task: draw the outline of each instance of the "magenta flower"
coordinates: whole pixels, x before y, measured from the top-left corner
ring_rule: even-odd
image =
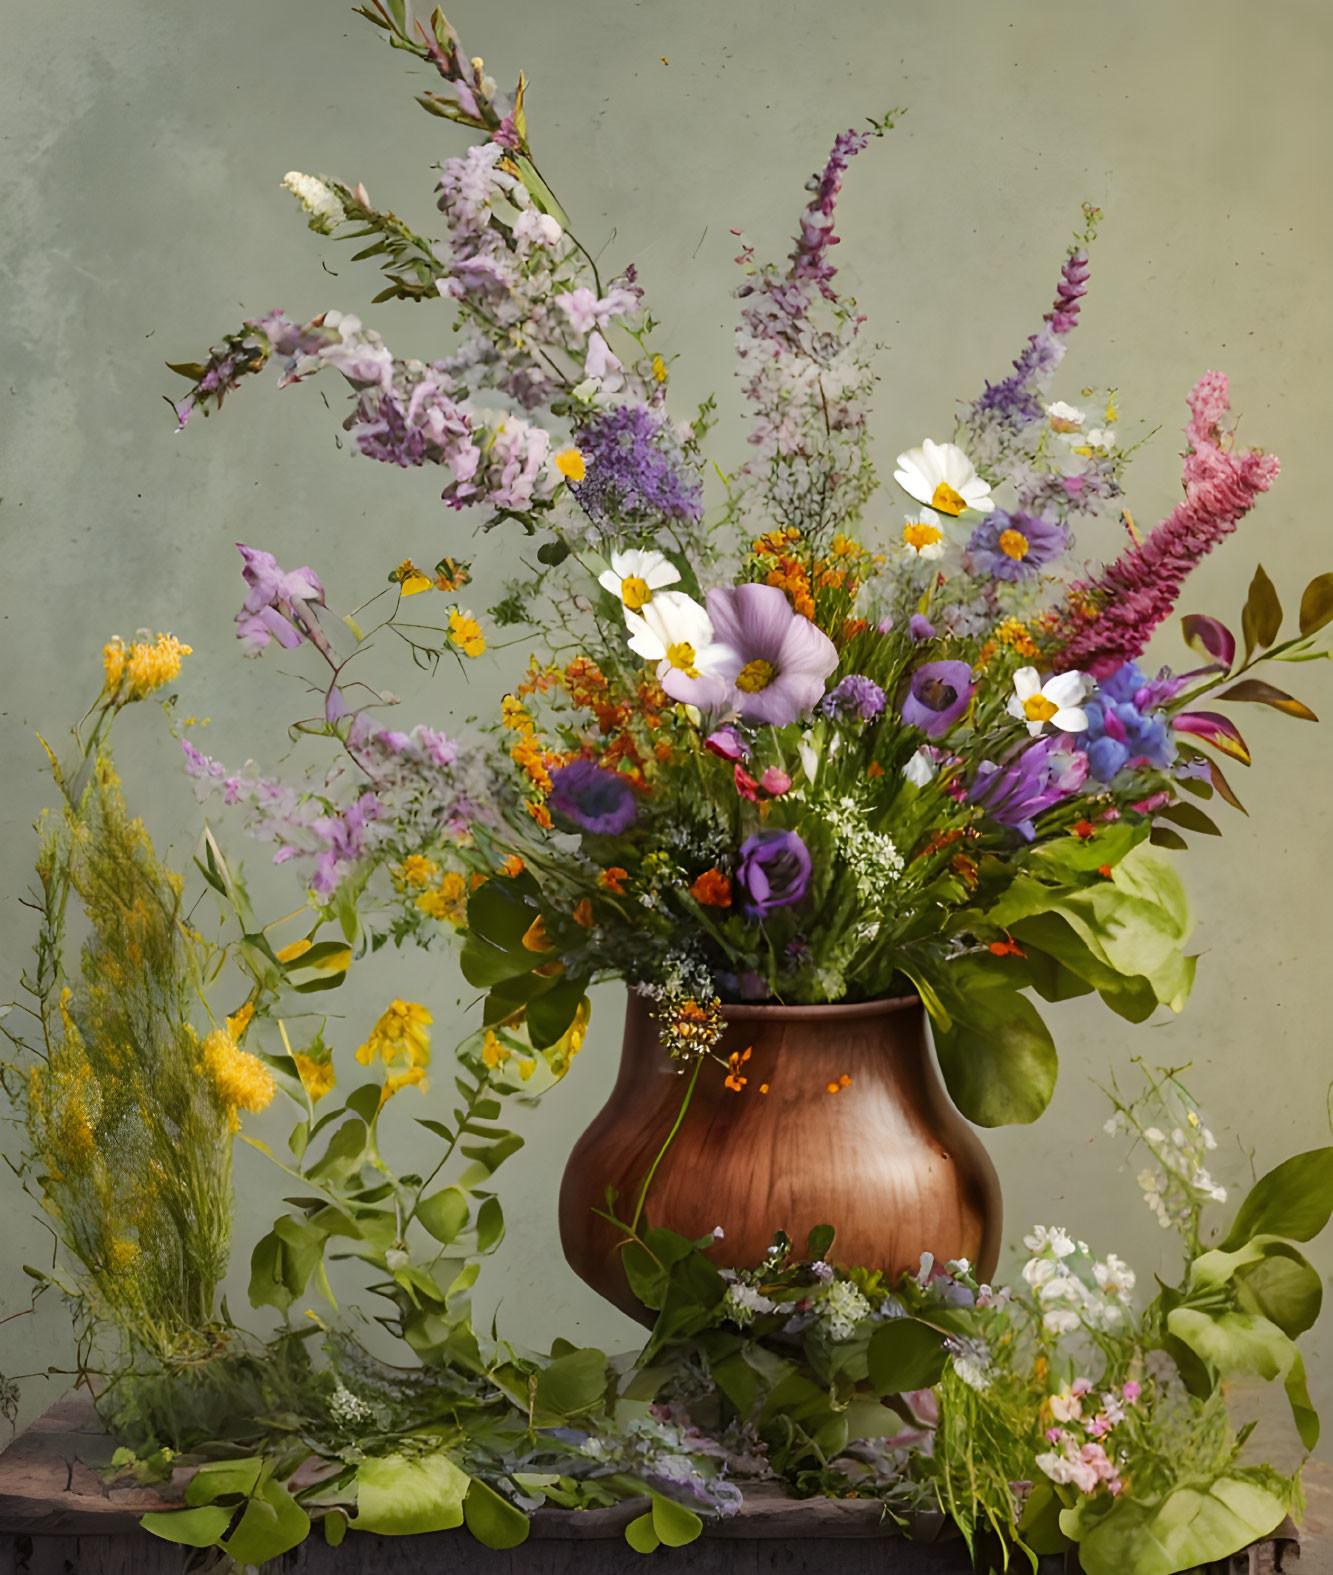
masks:
[[[969,664],[958,660],[947,660],[923,664],[912,674],[909,691],[902,704],[901,714],[904,721],[919,728],[932,738],[942,737],[961,717],[970,703],[974,688]]]
[[[712,753],[730,762],[734,762],[748,757],[750,752],[749,744],[736,729],[724,726],[715,730],[704,739],[704,745]]]
[[[314,638],[319,632],[309,605],[325,605],[324,590],[318,576],[308,566],[288,572],[281,569],[272,554],[237,543],[245,563],[242,572],[249,589],[241,610],[236,617],[238,636],[245,645],[247,654],[256,654],[274,638],[285,648],[294,648],[305,638]]]
[[[775,586],[745,584],[732,588],[710,590],[706,599],[715,640],[700,656],[700,667],[724,677],[734,690],[733,702],[745,720],[782,726],[811,711],[824,695],[825,682],[838,665],[837,649],[822,631],[793,610],[785,594]]]

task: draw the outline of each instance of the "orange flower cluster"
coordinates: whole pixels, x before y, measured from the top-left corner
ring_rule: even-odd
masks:
[[[689,895],[703,906],[730,907],[732,900],[732,891],[730,879],[722,872],[714,867],[703,872],[689,887]]]
[[[974,828],[938,829],[934,831],[915,855],[914,859],[924,858],[963,841],[974,841],[978,834]],[[950,867],[969,888],[975,887],[979,880],[977,861],[968,853],[960,849],[950,861]]]
[[[732,1052],[729,1057],[728,1065],[729,1069],[724,1081],[724,1086],[732,1091],[741,1092],[748,1081],[747,1077],[740,1076],[740,1069],[752,1056],[752,1047],[748,1047],[742,1052]]]
[[[826,1091],[831,1094],[835,1094],[840,1092],[851,1084],[852,1079],[849,1075],[844,1073],[835,1081],[830,1081],[826,1086]]]
[[[816,622],[816,598],[819,591],[840,593],[840,603],[835,610],[829,626],[841,631],[845,640],[865,626],[862,620],[855,624],[843,617],[876,559],[860,543],[842,533],[835,535],[826,555],[818,557],[803,548],[803,535],[797,527],[790,526],[763,534],[751,543],[754,562],[764,575],[764,583],[783,589],[796,612]]]

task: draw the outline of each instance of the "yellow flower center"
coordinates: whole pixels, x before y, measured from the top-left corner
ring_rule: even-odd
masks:
[[[735,681],[738,688],[747,693],[755,693],[763,690],[770,686],[777,676],[777,670],[773,664],[763,659],[756,658],[742,668]]]
[[[936,526],[924,523],[909,523],[904,527],[903,538],[905,545],[919,553],[924,548],[934,545],[943,539],[943,532]]]
[[[1044,723],[1056,715],[1059,707],[1042,693],[1036,693],[1023,701],[1023,711],[1029,721]]]
[[[622,603],[631,610],[637,611],[652,599],[652,592],[644,579],[638,576],[628,576],[622,580],[621,589]]]
[[[695,665],[696,653],[693,645],[686,641],[679,641],[666,647],[666,659],[672,668],[682,671],[688,677],[696,679],[699,675]]]
[[[586,467],[583,455],[577,448],[572,447],[556,453],[555,460],[556,467],[566,479],[575,482],[582,481],[586,473]]]
[[[961,514],[968,506],[964,497],[947,483],[942,481],[936,488],[931,499],[931,506],[940,512],[955,516]]]
[[[1002,552],[1015,561],[1022,561],[1030,549],[1029,541],[1020,531],[1010,528],[1002,532],[998,539],[998,544]]]

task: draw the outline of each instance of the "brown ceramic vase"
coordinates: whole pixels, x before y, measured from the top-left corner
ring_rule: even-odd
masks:
[[[827,1223],[837,1230],[830,1258],[840,1265],[883,1269],[891,1278],[916,1267],[927,1250],[941,1262],[966,1257],[988,1279],[998,1256],[1003,1212],[997,1177],[979,1138],[948,1101],[931,1062],[921,1004],[915,997],[834,1006],[728,1006],[720,1054],[752,1051],[740,1071],[747,1081],[740,1092],[725,1086],[726,1067],[705,1059],[686,1116],[651,1179],[641,1222],[697,1239],[723,1228],[710,1256],[721,1266],[756,1266],[781,1228],[800,1251],[811,1228]],[[578,1141],[566,1166],[558,1205],[565,1258],[584,1281],[624,1311],[647,1324],[654,1319],[629,1290],[618,1248],[622,1233],[594,1211],[605,1207],[607,1185],[616,1188],[620,1217],[632,1218],[643,1184],[679,1113],[687,1081],[662,1047],[645,998],[630,992],[619,1075],[605,1106]]]

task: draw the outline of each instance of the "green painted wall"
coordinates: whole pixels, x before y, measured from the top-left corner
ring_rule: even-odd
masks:
[[[1055,4],[637,0],[462,0],[451,18],[501,81],[527,67],[535,144],[583,237],[618,262],[634,259],[680,356],[675,387],[689,401],[715,388],[727,413],[717,447],[724,464],[742,451],[730,356],[736,227],[771,256],[784,246],[832,133],[897,103],[912,106],[902,127],[858,161],[844,195],[841,263],[883,349],[875,418],[883,472],[901,447],[950,432],[955,402],[1002,372],[1047,307],[1066,239],[1086,198],[1107,212],[1084,317],[1065,367],[1068,397],[1084,382],[1118,384],[1126,432],[1162,429],[1131,471],[1130,508],[1149,523],[1175,503],[1184,394],[1205,368],[1228,370],[1243,437],[1279,451],[1285,473],[1234,542],[1196,575],[1183,608],[1235,616],[1257,558],[1289,600],[1333,559],[1328,503],[1333,322],[1327,290],[1333,12],[1323,3],[1129,0],[1108,9]],[[431,228],[431,164],[464,140],[411,102],[429,80],[335,0],[5,4],[0,73],[0,526],[4,533],[0,703],[0,923],[7,976],[21,968],[32,930],[18,899],[31,863],[30,823],[47,797],[36,732],[57,738],[88,700],[106,635],[171,628],[196,647],[181,693],[223,759],[277,761],[299,695],[294,660],[245,663],[232,636],[238,537],[317,568],[345,606],[403,556],[471,554],[498,572],[513,541],[470,542],[468,521],[441,508],[432,476],[391,472],[341,452],[319,391],[251,387],[216,419],[173,437],[165,361],[190,358],[243,317],[279,304],[303,319],[331,305],[361,311],[396,347],[427,356],[448,341],[448,311],[401,304],[363,310],[375,287],[342,247],[309,235],[279,181],[290,167],[364,181],[374,199]],[[1085,1002],[1052,1010],[1065,1068],[1054,1103],[1036,1128],[993,1135],[1014,1243],[1030,1221],[1059,1222],[1150,1276],[1174,1261],[1133,1180],[1138,1166],[1100,1133],[1105,1107],[1093,1084],[1137,1056],[1183,1065],[1222,1139],[1219,1169],[1231,1181],[1329,1138],[1326,876],[1332,843],[1329,732],[1261,711],[1247,721],[1256,767],[1233,771],[1250,811],[1184,860],[1201,919],[1199,988],[1185,1016],[1135,1031]],[[542,1345],[556,1333],[623,1346],[633,1327],[584,1291],[563,1264],[554,1235],[555,1185],[564,1154],[607,1088],[615,1063],[620,995],[604,989],[576,1073],[523,1123],[530,1143],[503,1173],[510,1236],[478,1295],[516,1339]],[[462,986],[448,957],[386,955],[342,993],[330,1036],[346,1058],[390,995],[416,996],[434,1008],[443,1057]],[[119,748],[127,784],[163,848],[188,859],[199,816],[170,746],[147,713],[126,719]],[[385,667],[408,719],[448,724],[494,704],[523,649],[477,663],[470,686]],[[0,1317],[28,1303],[21,1263],[49,1255],[49,1237],[12,1180],[3,1181]],[[0,1370],[23,1373],[71,1358],[65,1312],[51,1299],[0,1330]],[[238,1152],[237,1261],[272,1217],[280,1188],[257,1154]],[[293,888],[232,832],[258,887],[282,913]],[[1333,708],[1328,669],[1293,669],[1293,685],[1319,712]],[[1329,1401],[1327,1317],[1311,1339],[1315,1388]],[[27,1385],[25,1419],[62,1385]],[[1179,663],[1184,653],[1169,630],[1152,654]],[[273,1111],[255,1129],[279,1141],[285,1128]]]

